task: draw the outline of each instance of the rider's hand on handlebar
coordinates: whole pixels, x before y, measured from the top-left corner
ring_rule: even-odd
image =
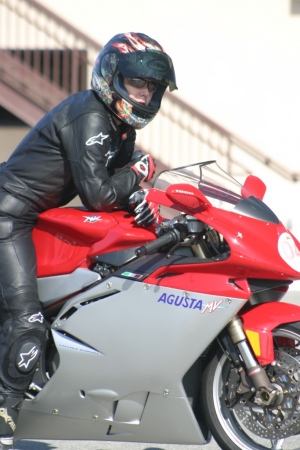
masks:
[[[159,205],[153,202],[147,201],[148,190],[138,190],[132,194],[129,198],[128,203],[131,208],[133,208],[135,215],[136,213],[135,221],[138,226],[149,226],[155,222],[158,222],[160,218],[159,209]]]
[[[155,173],[155,169],[156,165],[154,160],[151,155],[143,155],[138,158],[134,160],[135,162],[130,168],[136,173],[137,177],[137,183],[139,183],[143,181],[150,181]]]

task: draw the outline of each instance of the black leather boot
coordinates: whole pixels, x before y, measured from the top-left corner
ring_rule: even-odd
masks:
[[[23,396],[19,394],[15,393],[0,393],[0,450],[9,450],[14,449],[13,442],[13,435],[16,428],[17,421],[19,413],[23,400]]]

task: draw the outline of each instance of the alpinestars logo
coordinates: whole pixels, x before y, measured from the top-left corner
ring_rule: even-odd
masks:
[[[103,141],[109,137],[109,135],[103,135],[103,134],[101,131],[98,135],[90,137],[86,142],[86,145],[89,146],[90,146],[97,143],[101,145],[103,145]]]
[[[44,319],[44,317],[40,311],[39,313],[35,314],[33,314],[30,318],[29,316],[28,322],[32,323],[34,322],[38,322],[43,323]]]
[[[19,369],[20,368],[23,367],[26,369],[27,369],[31,361],[35,359],[38,354],[38,350],[36,346],[34,346],[29,352],[25,353],[20,353],[20,358],[21,358],[18,364]]]

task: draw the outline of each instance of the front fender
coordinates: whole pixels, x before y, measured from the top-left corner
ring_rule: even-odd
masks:
[[[271,302],[257,306],[245,313],[241,315],[244,331],[248,339],[252,349],[258,361],[262,366],[270,364],[275,359],[274,354],[274,348],[272,330],[279,326],[279,325],[296,322],[300,322],[300,306],[293,304],[281,302],[276,303]]]

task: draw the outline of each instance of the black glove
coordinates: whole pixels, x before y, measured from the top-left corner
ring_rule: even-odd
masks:
[[[149,226],[155,222],[158,222],[160,217],[159,210],[159,205],[153,202],[147,201],[148,190],[138,190],[129,197],[128,204],[133,209],[135,214],[136,214],[135,221],[138,226]]]
[[[150,181],[155,173],[155,169],[156,165],[154,160],[151,155],[143,155],[138,158],[134,159],[134,164],[129,167],[136,173],[137,177],[137,183],[139,183],[145,181]]]

